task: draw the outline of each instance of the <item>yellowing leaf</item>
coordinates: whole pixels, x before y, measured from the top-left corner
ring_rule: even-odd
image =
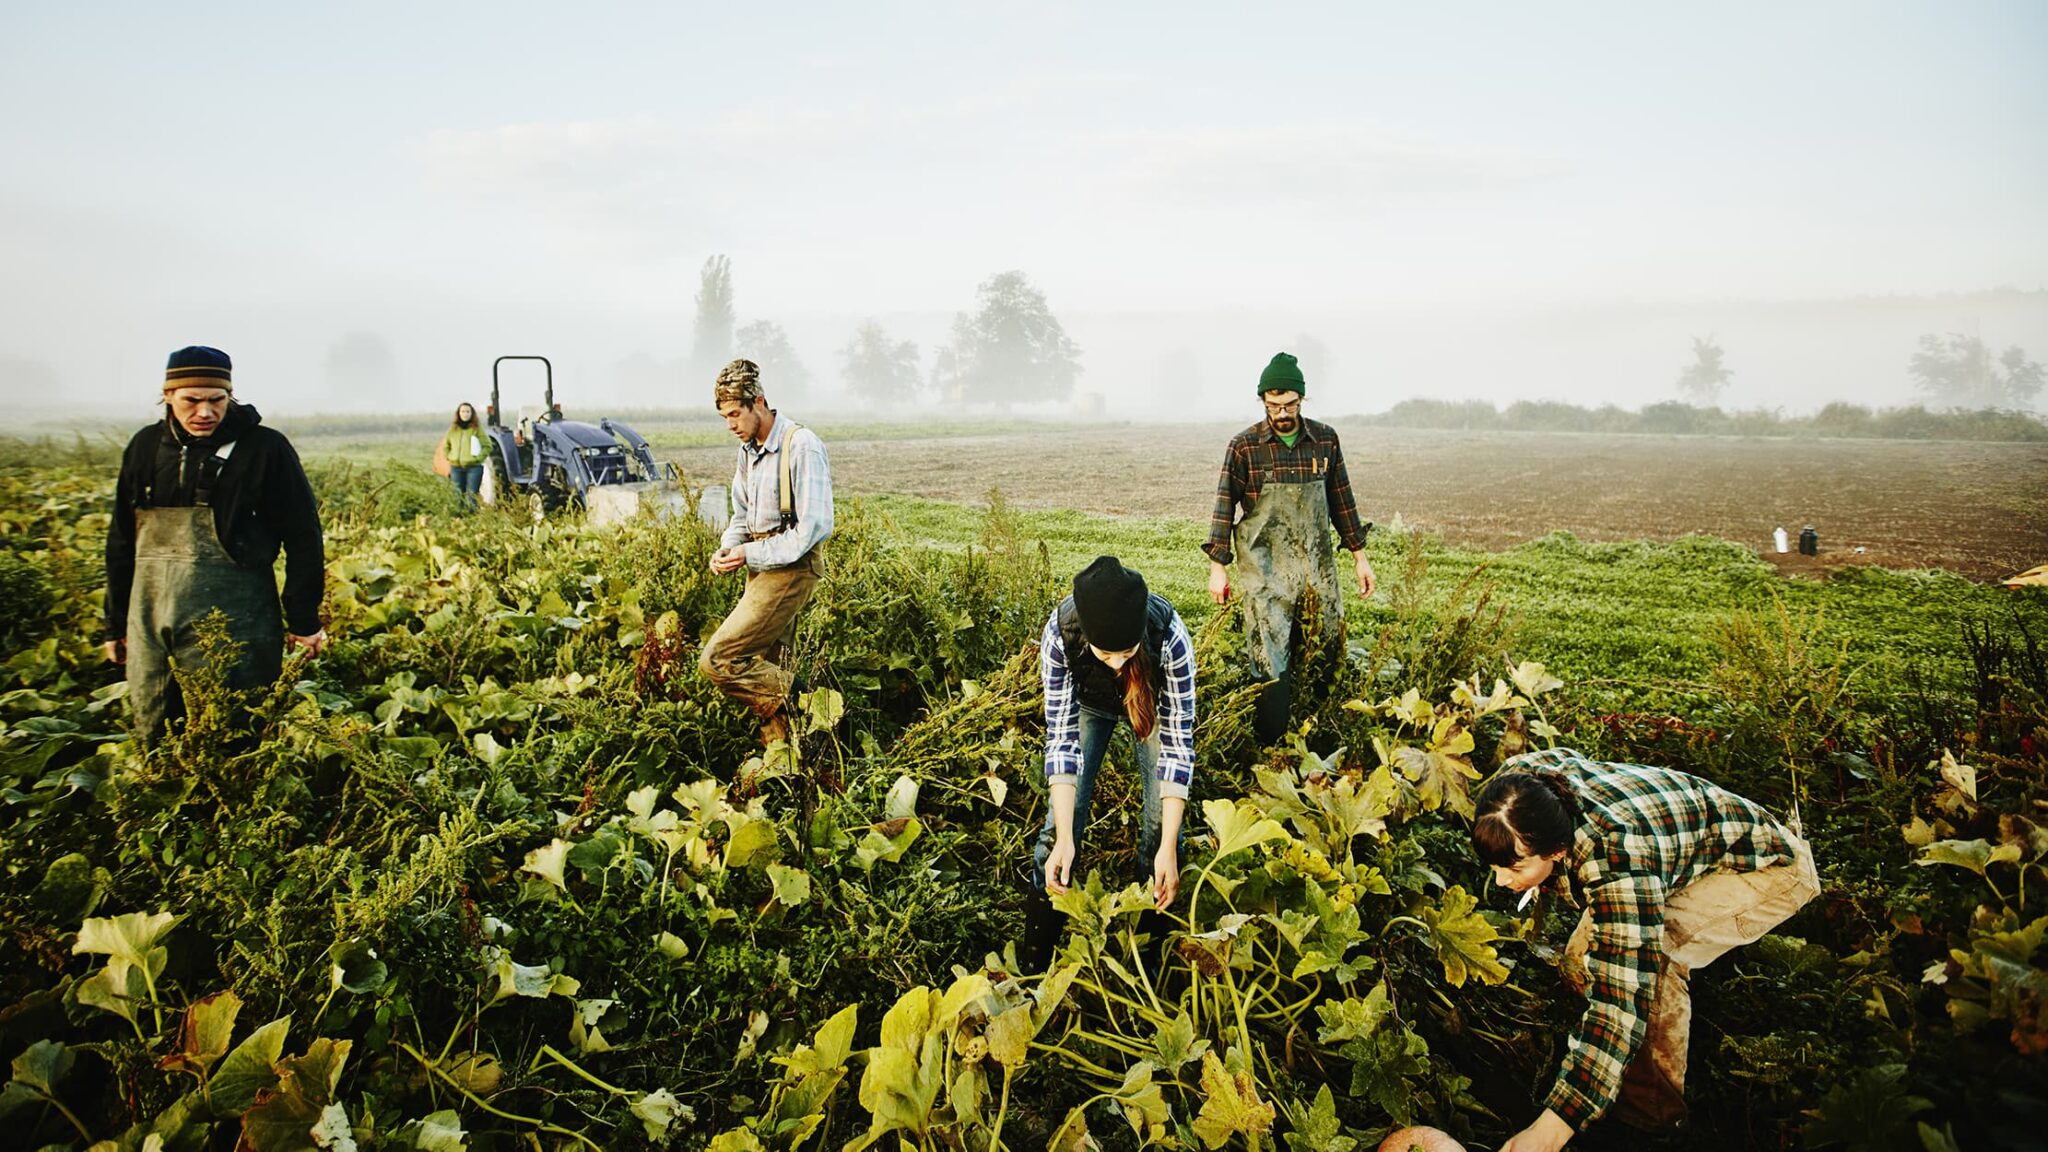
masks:
[[[732,828],[731,838],[726,847],[725,866],[729,869],[747,868],[757,862],[772,859],[778,847],[775,826],[772,821],[741,817],[745,821]]]
[[[1973,766],[1957,761],[1951,752],[1944,750],[1939,767],[1941,778],[1974,803],[1977,799],[1976,773]]]
[[[160,1068],[188,1072],[203,1083],[209,1070],[228,1051],[236,1018],[243,1003],[233,991],[227,990],[211,994],[191,1004],[186,1010],[180,1030],[178,1050],[159,1061]]]
[[[1257,1136],[1270,1131],[1276,1114],[1273,1107],[1259,1099],[1255,1082],[1249,1072],[1229,1073],[1213,1052],[1204,1053],[1201,1083],[1205,1101],[1193,1125],[1194,1133],[1211,1149],[1221,1148],[1234,1135]]]
[[[1029,1044],[1036,1035],[1036,1028],[1028,1005],[1020,1005],[993,1018],[989,1023],[986,1034],[990,1055],[1000,1064],[1013,1071],[1022,1067],[1027,1060]]]
[[[646,1138],[651,1142],[659,1143],[666,1138],[669,1128],[679,1119],[688,1120],[694,1118],[694,1112],[664,1087],[640,1097],[629,1106],[629,1112],[641,1121]],[[757,1141],[753,1147],[760,1147]]]
[[[804,870],[779,864],[771,864],[765,869],[774,893],[775,901],[787,907],[794,908],[803,905],[811,898],[811,876]]]
[[[1255,804],[1247,800],[1232,802],[1223,798],[1204,801],[1203,811],[1208,824],[1218,841],[1213,860],[1219,861],[1235,853],[1268,841],[1288,838],[1286,831],[1278,822],[1265,817]]]
[[[1531,699],[1562,687],[1564,682],[1548,672],[1542,663],[1531,661],[1511,665],[1509,676],[1518,691]]]
[[[1975,839],[1970,841],[1952,840],[1938,841],[1927,846],[1916,864],[1923,866],[1938,864],[1948,864],[1969,869],[1981,876],[1985,874],[1990,864],[2003,862],[2016,863],[2020,858],[2019,844],[2009,843],[1993,847],[1984,839]]]
[[[164,913],[152,914],[130,913],[116,917],[87,919],[82,924],[73,950],[73,954],[102,954],[130,965],[144,965],[149,953],[181,918],[178,914]]]
[[[548,845],[531,850],[526,854],[521,870],[536,875],[556,889],[565,892],[564,868],[571,845],[569,841],[556,837]]]

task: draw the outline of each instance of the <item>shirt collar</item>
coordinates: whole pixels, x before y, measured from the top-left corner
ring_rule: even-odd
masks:
[[[766,456],[778,451],[787,435],[784,418],[780,416],[779,411],[770,409],[775,418],[764,443],[757,445],[751,441],[742,445],[751,455],[752,459],[757,462]]]

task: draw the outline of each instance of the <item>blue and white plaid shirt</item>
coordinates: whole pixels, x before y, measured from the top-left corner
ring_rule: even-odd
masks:
[[[1183,620],[1175,612],[1163,650],[1164,690],[1159,700],[1160,713],[1157,731],[1161,743],[1156,769],[1161,797],[1187,798],[1192,780],[1195,712],[1195,663],[1193,644]],[[1076,778],[1082,767],[1080,739],[1080,705],[1073,688],[1055,607],[1042,633],[1040,648],[1041,677],[1044,688],[1046,728],[1045,772],[1049,783]]]
[[[731,490],[733,514],[720,539],[723,547],[745,546],[746,566],[755,571],[786,567],[797,562],[833,534],[834,518],[830,470],[826,450],[818,435],[777,412],[766,445],[741,444]],[[781,524],[779,484],[780,457],[779,452],[790,451],[795,525],[787,531],[748,543],[750,535],[775,531]]]

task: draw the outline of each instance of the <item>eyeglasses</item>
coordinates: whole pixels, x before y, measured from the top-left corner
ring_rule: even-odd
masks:
[[[1285,415],[1298,414],[1301,406],[1301,400],[1283,404],[1277,404],[1270,402],[1264,402],[1264,406],[1267,412],[1277,415]]]

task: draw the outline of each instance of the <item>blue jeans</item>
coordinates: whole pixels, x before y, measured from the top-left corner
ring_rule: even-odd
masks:
[[[481,488],[484,465],[477,464],[465,466],[451,466],[449,480],[458,492],[466,496],[473,504]]]
[[[1090,803],[1097,775],[1115,729],[1128,721],[1124,715],[1101,713],[1082,706],[1079,716],[1082,767],[1074,781],[1075,791],[1072,827],[1077,849],[1082,842],[1089,823]],[[1138,858],[1142,881],[1149,881],[1161,834],[1160,796],[1156,765],[1161,747],[1157,727],[1149,739],[1135,742],[1135,766],[1143,782]],[[1049,797],[1045,819],[1035,847],[1033,877],[1039,891],[1045,891],[1045,864],[1057,838],[1056,817]]]

